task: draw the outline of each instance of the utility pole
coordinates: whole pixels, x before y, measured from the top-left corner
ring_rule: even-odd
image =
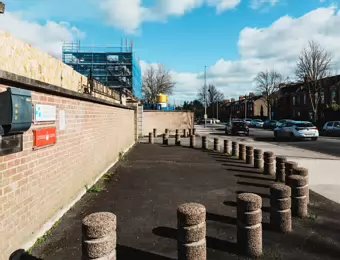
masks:
[[[207,99],[206,94],[206,85],[207,87],[206,82],[206,67],[208,66],[205,66],[204,75],[204,103],[205,107],[204,122],[204,128],[206,128],[207,112],[207,106],[206,97]]]
[[[218,121],[218,111],[219,113],[218,109],[219,111],[218,106],[218,100],[217,103],[217,109],[216,107],[217,114],[217,118],[216,118]]]
[[[245,94],[245,108],[244,119],[246,119],[247,115],[247,97]]]

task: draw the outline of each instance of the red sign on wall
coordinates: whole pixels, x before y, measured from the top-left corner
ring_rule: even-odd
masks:
[[[34,145],[33,149],[35,150],[40,148],[48,146],[53,145],[56,143],[56,128],[44,128],[46,129],[41,129],[33,130],[34,134]]]

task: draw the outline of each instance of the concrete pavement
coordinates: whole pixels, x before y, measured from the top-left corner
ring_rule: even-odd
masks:
[[[287,157],[288,160],[296,161],[301,166],[309,169],[309,181],[310,189],[340,204],[340,157],[329,155],[322,153],[308,150],[297,147],[294,147],[286,143],[285,144],[273,142],[256,141],[257,138],[240,136],[238,137],[230,136],[226,136],[223,131],[213,130],[209,133],[205,131],[203,126],[197,125],[196,130],[198,135],[204,135],[208,136],[209,141],[212,142],[214,137],[218,137],[224,139],[232,140],[244,143],[244,144],[253,146],[264,151],[271,151],[278,155]],[[325,138],[326,143],[340,142],[338,140],[332,141]],[[315,142],[309,141],[316,144],[320,141],[319,140]],[[340,149],[340,147],[336,149]]]

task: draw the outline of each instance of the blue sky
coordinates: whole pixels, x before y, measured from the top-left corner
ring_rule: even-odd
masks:
[[[0,24],[0,28],[8,31],[18,37],[57,56],[61,50],[55,47],[63,40],[70,41],[80,38],[83,45],[120,45],[121,38],[133,39],[137,54],[143,62],[143,67],[153,63],[161,63],[172,71],[177,84],[175,94],[177,98],[183,100],[192,98],[201,82],[201,74],[206,64],[208,67],[209,79],[228,96],[237,95],[244,92],[253,90],[252,80],[254,71],[249,71],[249,66],[257,66],[261,69],[274,67],[279,64],[277,69],[283,69],[293,62],[292,54],[283,57],[284,52],[292,50],[293,40],[298,41],[296,46],[300,48],[311,38],[328,35],[337,36],[340,32],[333,32],[334,27],[328,28],[332,22],[340,26],[337,1],[321,0],[257,0],[258,6],[254,0],[150,0],[146,1],[136,0],[63,0],[56,1],[44,0],[5,0],[7,20],[16,19],[25,24],[26,31],[34,25],[42,27],[41,32],[50,32],[56,28],[58,36],[44,37],[38,41],[25,34],[20,35],[18,28],[13,28],[9,25]],[[314,15],[313,20],[318,20],[315,30],[305,34],[301,24],[308,27],[306,14]],[[273,25],[284,16],[289,17],[275,27],[281,34],[274,33]],[[48,27],[46,23],[56,23],[53,28]],[[289,75],[289,69],[283,72]],[[287,42],[287,47],[280,46]],[[279,38],[282,42],[278,43]]]

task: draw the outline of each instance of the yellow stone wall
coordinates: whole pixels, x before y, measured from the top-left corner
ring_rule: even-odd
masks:
[[[3,31],[0,31],[0,70],[7,71],[22,76],[41,81],[42,82],[61,87],[78,92],[83,92],[83,88],[87,83],[87,78],[79,73],[69,66],[66,65],[61,61],[36,48],[15,38],[9,34]],[[112,98],[98,94],[92,95],[109,101],[117,102],[117,100],[113,100]]]

